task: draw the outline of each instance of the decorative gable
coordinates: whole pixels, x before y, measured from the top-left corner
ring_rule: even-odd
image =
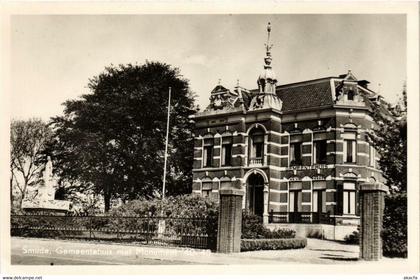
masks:
[[[231,92],[230,90],[219,84],[211,91],[210,99],[210,103],[209,105],[206,109],[206,111],[215,110],[219,110],[233,108],[235,102],[238,97],[238,93],[234,92]]]
[[[358,81],[354,75],[349,70],[347,74],[338,76],[343,79],[336,84],[335,93],[336,91],[336,104],[345,105],[364,105],[364,101],[362,96],[360,92],[359,93]]]

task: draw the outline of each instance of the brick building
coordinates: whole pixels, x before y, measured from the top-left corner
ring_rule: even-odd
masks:
[[[219,84],[211,91],[209,107],[193,116],[195,123],[195,137],[193,179],[193,193],[218,199],[218,190],[231,185],[244,190],[246,194],[243,199],[243,208],[263,217],[266,224],[314,224],[357,225],[359,221],[357,202],[359,185],[364,182],[383,181],[377,162],[377,155],[367,139],[367,131],[375,126],[371,115],[373,102],[380,102],[380,96],[367,88],[369,81],[359,80],[349,70],[347,74],[283,85],[277,85],[277,80],[271,65],[270,25],[267,27],[268,37],[263,69],[257,80],[258,89],[249,90],[237,85],[232,91]]]

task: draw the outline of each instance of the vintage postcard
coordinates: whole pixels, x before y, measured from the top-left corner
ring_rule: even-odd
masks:
[[[2,198],[1,266],[3,276],[65,274],[287,274],[399,274],[412,280],[419,272],[419,175],[418,171],[419,63],[419,3],[378,2],[374,3],[252,3],[185,4],[177,3],[32,3],[2,4],[1,128]]]

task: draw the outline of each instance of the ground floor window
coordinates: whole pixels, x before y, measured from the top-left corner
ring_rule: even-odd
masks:
[[[326,211],[326,194],[325,190],[314,190],[313,193],[313,212],[325,213]]]
[[[211,192],[211,190],[202,190],[202,196],[205,197],[209,197]]]
[[[302,198],[302,192],[299,190],[294,190],[289,192],[289,212],[301,212]]]
[[[347,214],[354,215],[356,214],[356,192],[355,183],[351,182],[345,182],[343,186],[343,214]]]
[[[205,197],[209,197],[212,190],[212,183],[208,182],[204,182],[206,183],[202,183],[202,196]]]

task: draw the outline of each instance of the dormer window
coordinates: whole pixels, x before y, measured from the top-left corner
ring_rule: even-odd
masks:
[[[348,100],[349,100],[353,101],[355,96],[355,92],[353,90],[349,90],[347,94],[347,96]]]

